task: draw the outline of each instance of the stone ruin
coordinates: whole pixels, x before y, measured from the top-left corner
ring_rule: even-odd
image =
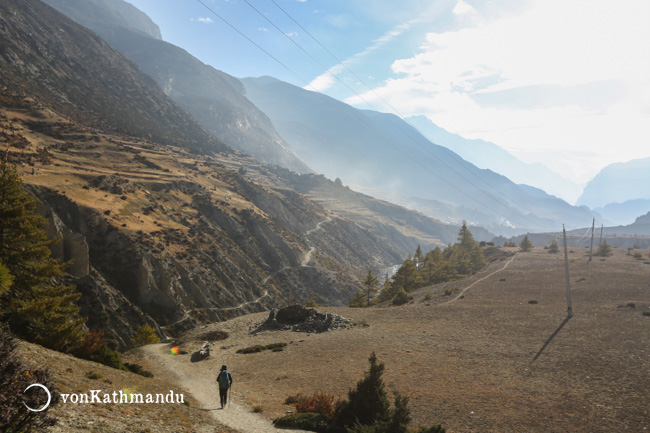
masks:
[[[338,315],[330,313],[320,313],[311,308],[305,308],[297,304],[280,309],[272,309],[266,321],[261,324],[253,333],[270,330],[291,330],[297,332],[317,333],[326,332],[347,328],[353,326],[352,322],[348,319]]]

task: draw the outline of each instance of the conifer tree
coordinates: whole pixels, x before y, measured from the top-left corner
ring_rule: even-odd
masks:
[[[548,251],[549,254],[554,254],[559,252],[559,248],[557,243],[555,239],[554,238],[550,245]]]
[[[366,304],[366,300],[367,294],[360,290],[357,290],[357,291],[354,296],[352,296],[349,300],[349,304],[348,302],[349,307],[364,307]]]
[[[422,263],[423,263],[424,257],[421,248],[422,247],[418,244],[415,254],[413,258],[416,268],[419,268]]]
[[[420,275],[419,275],[412,259],[408,258],[400,267],[396,273],[392,276],[392,286],[398,286],[402,288],[407,292],[409,292],[421,286],[422,282]]]
[[[367,295],[367,306],[370,306],[371,302],[371,293],[373,293],[377,290],[377,286],[379,282],[375,275],[373,274],[371,270],[368,270],[368,273],[364,281],[364,286],[366,287]]]
[[[63,266],[56,260],[50,257],[50,246],[61,239],[48,239],[44,229],[47,220],[36,213],[37,202],[23,189],[21,180],[15,168],[3,160],[0,164],[0,260],[13,276],[13,283],[0,299],[4,320],[8,321],[14,333],[26,339],[56,350],[63,350],[81,342],[84,321],[78,317],[79,308],[74,302],[81,296],[73,292],[71,287],[52,282],[63,276]]]
[[[131,339],[134,345],[141,346],[151,344],[157,344],[162,342],[156,333],[155,329],[148,324],[145,324],[139,327],[136,332]]]
[[[608,244],[606,240],[600,244],[600,245],[595,254],[596,256],[600,256],[605,257],[612,255],[612,247]]]
[[[527,235],[525,235],[525,236],[521,242],[520,243],[520,249],[522,252],[526,252],[530,251],[533,247],[533,243],[529,240]]]
[[[356,388],[348,390],[348,400],[343,402],[341,407],[336,416],[335,424],[343,429],[351,427],[357,424],[367,426],[383,422],[388,422],[390,418],[390,403],[387,396],[382,376],[385,368],[383,363],[378,362],[377,357],[373,351],[369,359],[370,366],[368,371],[364,373],[364,378],[358,381]]]

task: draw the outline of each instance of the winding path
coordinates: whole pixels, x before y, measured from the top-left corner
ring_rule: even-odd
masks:
[[[142,347],[150,358],[155,359],[157,365],[164,369],[166,374],[171,377],[176,377],[181,386],[200,402],[200,410],[209,411],[215,420],[222,424],[237,430],[242,433],[277,433],[287,431],[275,428],[269,420],[238,403],[238,393],[236,392],[230,397],[233,399],[225,409],[221,409],[219,403],[218,387],[213,379],[215,373],[213,364],[199,363],[191,363],[186,356],[170,356],[168,344],[156,344]],[[291,433],[311,433],[304,431],[291,429]]]
[[[207,311],[205,310],[214,311],[219,311],[234,310],[242,308],[246,305],[256,303],[268,295],[268,291],[266,289],[263,295],[256,299],[252,301],[248,301],[234,307],[227,307],[223,308],[217,307],[205,307],[197,308],[185,311],[185,313],[182,318],[173,323],[159,327],[162,329],[166,329],[184,321],[188,319],[191,313],[197,311]]]
[[[448,305],[454,302],[464,296],[465,292],[471,288],[478,283],[502,271],[506,269],[506,268],[514,259],[517,255],[513,255],[504,265],[504,266],[477,280],[459,292],[457,296],[450,300],[446,302],[439,304],[439,306]]]
[[[311,261],[311,257],[316,248],[314,246],[310,246],[310,248],[305,254],[301,262],[300,267],[308,267],[308,263]],[[330,217],[326,217],[325,219],[317,223],[316,227],[308,231],[304,235],[306,238],[316,231],[321,230],[323,224],[332,221]],[[270,279],[279,273],[292,268],[296,266],[286,266],[267,276],[262,282],[263,285]]]
[[[173,323],[160,327],[163,331],[190,318],[190,313],[197,311],[223,311],[240,309],[249,304],[256,303],[268,295],[268,290],[265,290],[263,295],[255,300],[246,302],[234,307],[218,308],[220,307],[205,307],[197,308],[185,311],[183,317]],[[303,236],[307,237],[317,231],[322,229],[323,224],[331,221],[331,217],[326,217],[325,219],[317,223],[316,227],[306,232]],[[310,250],[305,253],[300,265],[302,267],[307,267],[312,255],[315,250],[315,246],[310,246]],[[276,271],[267,276],[261,283],[266,285],[267,281],[279,273],[294,267],[295,266],[286,266]]]

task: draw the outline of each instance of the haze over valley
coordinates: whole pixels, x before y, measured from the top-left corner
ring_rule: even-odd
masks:
[[[459,48],[457,37],[510,20],[528,22],[528,13],[547,9],[535,2],[502,12],[474,2],[405,3],[399,13],[382,1],[371,11],[361,4],[317,1],[187,3],[182,14],[175,2],[104,0],[3,0],[0,9],[0,313],[3,358],[21,363],[57,395],[99,386],[185,389],[192,402],[167,414],[163,408],[64,404],[56,397],[40,418],[22,405],[1,412],[47,428],[52,416],[59,424],[48,431],[81,431],[93,425],[106,431],[206,431],[252,433],[278,430],[270,422],[286,415],[299,428],[300,411],[284,399],[332,398],[318,431],[337,433],[353,427],[344,400],[375,354],[386,366],[384,380],[399,393],[387,395],[385,417],[365,426],[376,433],[395,426],[419,433],[461,432],[639,431],[650,426],[647,360],[650,311],[650,157],[642,154],[598,168],[588,179],[569,172],[565,159],[533,161],[509,142],[507,150],[494,139],[503,119],[494,110],[495,129],[480,138],[485,118],[468,134],[453,133],[449,117],[456,98],[449,98],[450,112],[437,106],[447,91],[423,78],[433,93],[411,87],[424,58],[437,59],[433,45]],[[453,77],[458,93],[486,108],[493,103],[518,105],[525,89],[539,96],[539,88],[509,88],[502,72],[475,70]],[[232,412],[213,410],[213,375],[226,362],[238,381]],[[331,43],[345,55],[324,74],[302,64],[283,44],[288,42],[309,58]],[[248,65],[242,39],[258,53],[314,79],[302,84],[260,61],[258,73]],[[549,83],[546,104],[572,101],[585,110],[584,93],[602,88],[567,85],[565,99]],[[351,28],[352,17],[369,20],[350,34],[350,48],[343,48],[334,28]],[[408,96],[421,105],[428,94],[435,109],[422,114],[397,104]],[[184,26],[203,29],[203,49],[176,34]],[[610,81],[601,83],[618,103],[629,102],[622,89]],[[381,54],[396,57],[391,72],[370,61]],[[220,17],[232,38],[208,36]],[[270,35],[281,23],[298,27],[295,34]],[[608,110],[595,102],[584,116],[599,116]],[[548,111],[538,121],[558,127]],[[27,380],[17,366],[11,383]],[[513,111],[513,129],[521,127],[520,112]],[[531,139],[529,151],[540,152],[539,142]],[[354,84],[342,74],[359,72]],[[398,419],[400,406],[413,416]],[[365,107],[359,97],[381,103]],[[433,122],[437,111],[446,127]]]

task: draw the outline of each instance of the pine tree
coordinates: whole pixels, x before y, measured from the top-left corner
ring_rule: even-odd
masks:
[[[373,293],[377,290],[377,286],[379,282],[377,278],[374,275],[371,270],[368,270],[368,273],[363,283],[366,288],[367,294],[367,306],[370,306],[371,302],[371,293]]]
[[[390,279],[386,273],[384,284],[378,298],[378,302],[385,302],[391,300],[395,295],[399,288],[399,287],[393,285]]]
[[[78,317],[79,308],[74,302],[81,296],[73,291],[72,287],[52,282],[63,276],[63,267],[58,261],[51,258],[50,246],[61,239],[48,239],[44,229],[47,220],[36,213],[37,202],[24,190],[16,169],[5,161],[0,161],[0,260],[13,276],[13,283],[0,299],[4,317],[8,322],[15,333],[28,340],[56,350],[64,350],[81,342],[84,320]]]
[[[520,249],[522,252],[526,252],[530,251],[533,247],[533,243],[529,240],[527,234],[520,243]]]
[[[387,396],[382,376],[385,368],[383,363],[379,363],[374,351],[369,358],[370,367],[368,371],[364,374],[364,378],[359,381],[354,389],[350,389],[348,393],[348,400],[341,403],[341,406],[336,416],[335,424],[344,430],[357,424],[368,426],[377,423],[388,422],[390,419],[390,403]]]
[[[351,307],[362,307],[366,306],[366,293],[358,289],[354,296],[352,296],[349,300],[348,306]]]
[[[413,258],[416,268],[419,268],[423,262],[424,258],[421,248],[422,247],[418,244],[415,254]]]
[[[605,257],[612,255],[612,247],[608,244],[606,240],[600,244],[600,245],[595,254],[596,256],[600,256]]]
[[[136,332],[131,338],[132,343],[136,346],[142,346],[150,344],[157,344],[162,342],[156,333],[155,329],[148,324],[145,324],[139,327]]]
[[[559,252],[559,248],[555,239],[554,238],[550,245],[548,251],[549,254],[554,254]]]
[[[396,273],[392,276],[392,286],[398,286],[409,292],[421,286],[422,282],[421,278],[412,259],[408,258],[400,267]]]

